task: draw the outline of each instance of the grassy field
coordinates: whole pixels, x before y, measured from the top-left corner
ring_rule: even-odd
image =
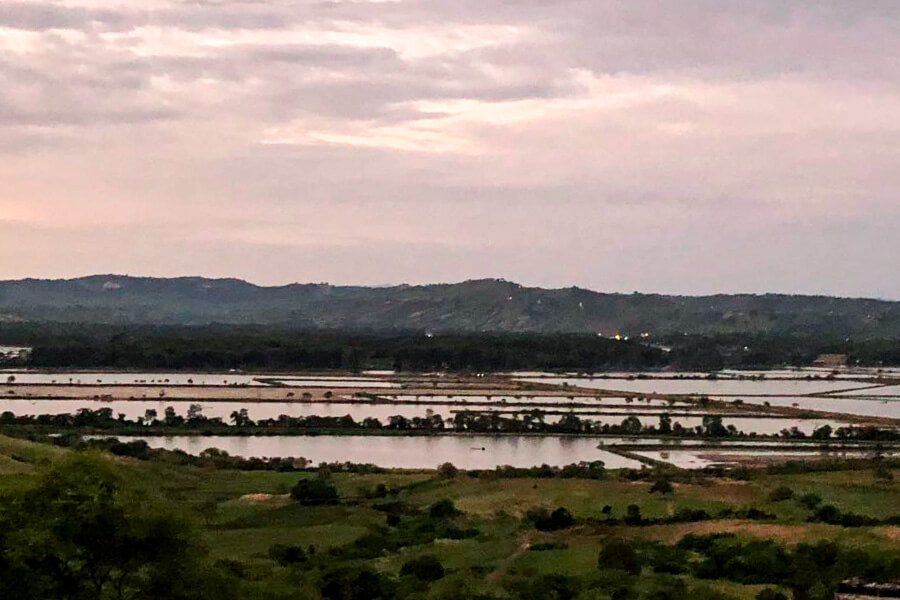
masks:
[[[479,534],[469,539],[436,539],[420,545],[411,545],[364,561],[381,572],[398,575],[402,566],[414,556],[435,554],[450,574],[434,586],[428,598],[479,593],[506,594],[503,582],[512,577],[555,573],[589,577],[597,572],[597,557],[607,538],[616,537],[674,543],[689,533],[733,532],[741,538],[777,539],[786,546],[828,539],[862,548],[900,549],[900,527],[881,526],[852,528],[806,522],[810,512],[795,500],[798,495],[813,493],[842,510],[883,518],[900,512],[900,483],[875,479],[872,471],[843,471],[794,475],[758,475],[746,481],[713,478],[695,483],[676,483],[673,495],[650,494],[651,481],[627,482],[611,472],[604,480],[556,479],[437,478],[434,472],[393,472],[382,474],[333,473],[332,479],[343,502],[335,506],[304,506],[289,499],[289,490],[302,478],[316,477],[314,473],[249,472],[205,469],[111,457],[125,484],[146,494],[148,502],[168,503],[194,516],[212,557],[245,564],[249,578],[278,590],[297,578],[268,557],[272,544],[314,546],[319,554],[384,529],[386,515],[362,495],[379,484],[399,490],[391,498],[401,501],[411,515],[443,499],[451,499],[463,514],[457,519],[461,527],[475,527]],[[26,488],[69,451],[0,436],[0,494],[9,494]],[[755,521],[725,518],[697,522],[633,526],[603,523],[605,506],[616,518],[625,515],[628,505],[637,505],[645,518],[666,518],[685,508],[705,510],[714,515],[727,508],[738,510],[752,506],[777,516],[775,520]],[[578,522],[562,531],[539,531],[522,520],[528,510],[538,506],[567,508]],[[716,580],[705,583],[733,598],[753,598],[763,586]],[[769,495],[782,485],[792,488],[796,498],[774,502]],[[538,552],[529,549],[532,544],[555,541],[562,547]]]

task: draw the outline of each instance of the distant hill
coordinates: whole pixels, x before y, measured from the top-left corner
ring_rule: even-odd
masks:
[[[584,332],[622,335],[737,332],[877,336],[900,336],[900,302],[815,296],[777,295],[722,295],[695,297],[646,294],[608,294],[577,288],[553,289],[530,288],[502,280],[475,280],[458,283],[420,286],[366,287],[310,284],[264,287],[235,279],[176,278],[141,278],[111,275],[101,275],[69,280],[25,280],[0,282],[0,321],[43,321],[116,324],[168,324],[197,325],[213,323],[282,325],[310,329],[458,332]]]

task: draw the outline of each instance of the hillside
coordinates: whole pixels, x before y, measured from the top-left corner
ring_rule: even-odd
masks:
[[[552,289],[530,288],[502,280],[478,280],[459,283],[419,286],[369,287],[298,284],[275,287],[260,287],[238,279],[175,278],[171,279],[101,275],[69,280],[25,280],[0,282],[0,321],[43,321],[120,324],[171,324],[194,325],[213,323],[285,325],[298,328],[387,331],[481,332],[582,332],[636,335],[640,334],[749,332],[854,336],[900,336],[900,302],[818,296],[767,295],[722,295],[695,297],[646,294],[608,294],[577,288]]]
[[[653,493],[659,481],[646,470],[629,474],[586,467],[515,469],[461,473],[449,465],[437,471],[388,471],[369,465],[332,464],[327,469],[301,468],[289,460],[249,461],[218,455],[190,458],[147,448],[143,443],[94,442],[115,452],[78,452],[0,435],[0,509],[6,534],[0,541],[0,595],[4,598],[153,598],[161,600],[322,600],[378,598],[385,600],[545,600],[612,600],[740,600],[788,598],[771,590],[784,590],[796,600],[832,598],[840,580],[862,573],[880,582],[900,576],[895,526],[900,492],[895,482],[875,479],[870,469],[852,470],[838,462],[822,473],[797,462],[782,474],[748,470],[741,480],[669,471],[670,491]],[[879,524],[860,527],[849,519],[867,519]]]

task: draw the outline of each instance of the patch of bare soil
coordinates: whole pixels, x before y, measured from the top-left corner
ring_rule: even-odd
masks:
[[[289,496],[287,494],[277,495],[265,493],[255,493],[253,494],[246,494],[240,497],[239,501],[251,503],[273,503],[280,504],[285,503],[289,500]]]

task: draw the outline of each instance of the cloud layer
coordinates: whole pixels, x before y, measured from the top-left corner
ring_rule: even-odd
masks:
[[[893,277],[900,222],[900,4],[892,0],[822,0],[815,2],[712,0],[559,0],[215,1],[33,0],[0,4],[0,277],[71,276],[93,272],[229,275],[264,283],[325,280],[340,283],[426,282],[498,275],[531,284],[688,293],[766,290],[900,298],[900,283]]]

